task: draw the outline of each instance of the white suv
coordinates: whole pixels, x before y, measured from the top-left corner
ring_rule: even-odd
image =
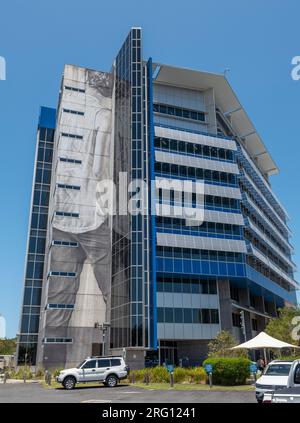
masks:
[[[96,381],[103,382],[104,385],[110,387],[115,387],[119,380],[126,378],[129,373],[129,368],[125,363],[123,357],[89,357],[75,368],[66,369],[61,371],[56,379],[60,383],[64,386],[64,388],[69,390],[74,388],[77,383],[95,382]]]
[[[275,360],[269,363],[262,375],[256,382],[256,396],[257,402],[261,403],[263,401],[265,393],[273,393],[279,389],[282,389],[287,387],[290,370],[293,362],[291,361],[285,361]]]

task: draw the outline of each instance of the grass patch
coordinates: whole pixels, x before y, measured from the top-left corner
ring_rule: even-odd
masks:
[[[214,386],[210,389],[209,385],[195,384],[175,384],[172,389],[169,384],[165,383],[152,383],[148,385],[141,383],[136,383],[134,384],[130,384],[130,386],[135,387],[143,388],[145,389],[166,390],[192,391],[249,391],[254,391],[255,387],[252,385],[228,386]]]

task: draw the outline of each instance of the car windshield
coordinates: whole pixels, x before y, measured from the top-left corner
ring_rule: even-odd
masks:
[[[82,367],[81,366],[87,361],[86,360],[82,361],[76,368],[78,369]]]
[[[273,376],[288,376],[291,366],[291,364],[274,364],[268,366],[264,374],[264,375]]]

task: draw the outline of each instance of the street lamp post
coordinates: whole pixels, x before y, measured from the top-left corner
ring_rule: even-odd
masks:
[[[102,356],[105,356],[105,337],[108,330],[110,326],[110,324],[109,323],[105,323],[101,324],[97,322],[94,325],[95,329],[100,329],[100,330],[102,333]]]

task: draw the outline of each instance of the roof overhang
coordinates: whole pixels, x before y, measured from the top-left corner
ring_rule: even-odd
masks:
[[[267,150],[263,142],[247,114],[224,75],[176,67],[157,63],[153,63],[153,68],[155,83],[159,83],[167,85],[180,86],[184,88],[196,90],[205,90],[213,88],[216,106],[224,114],[230,117],[230,121],[233,128],[244,142],[244,146],[248,153],[262,172],[262,173],[268,177],[279,172],[278,167]]]

